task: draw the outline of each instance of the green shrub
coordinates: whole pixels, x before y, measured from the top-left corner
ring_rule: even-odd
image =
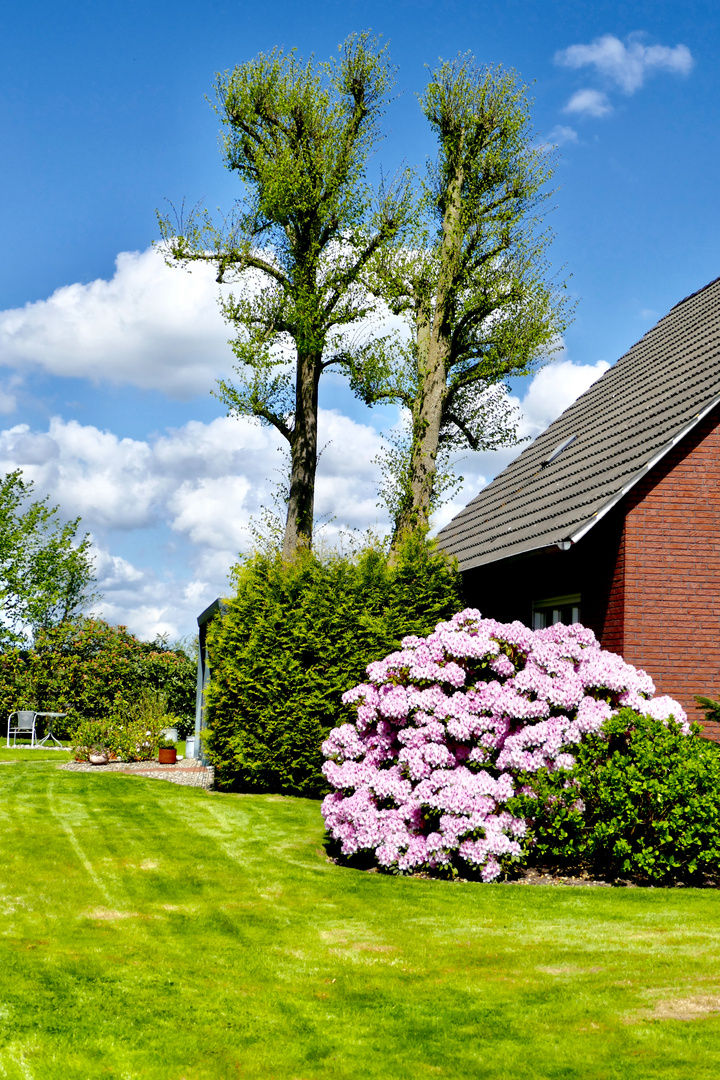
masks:
[[[717,877],[720,864],[720,749],[700,737],[697,725],[686,735],[672,719],[665,723],[624,708],[604,724],[600,734],[588,737],[573,751],[577,765],[571,772],[544,773],[526,778],[538,797],[520,800],[531,822],[529,858],[534,863],[565,869],[584,869],[607,879],[630,877],[651,883],[699,883]]]
[[[0,654],[0,707],[6,716],[15,709],[27,708],[68,713],[68,718],[54,728],[61,738],[68,736],[81,720],[123,714],[146,688],[162,693],[167,698],[167,708],[178,720],[182,734],[194,726],[196,664],[183,653],[172,650],[162,638],[152,642],[141,642],[123,626],[112,626],[100,620],[83,618],[38,633],[32,650],[10,650]]]
[[[307,554],[288,564],[278,556],[257,554],[243,562],[235,571],[236,594],[223,617],[214,620],[207,635],[212,675],[208,692],[209,724],[206,744],[211,762],[216,766],[219,787],[251,791],[276,791],[314,796],[327,788],[321,773],[321,744],[331,728],[352,715],[340,700],[343,692],[364,678],[366,665],[398,647],[403,635],[427,633],[461,606],[460,581],[455,565],[420,537],[408,541],[394,566],[380,547],[369,547],[351,556]]]
[[[706,696],[696,695],[695,700],[699,707],[705,711],[706,721],[710,723],[720,723],[720,701],[710,698]]]
[[[76,759],[87,760],[92,749],[104,749],[111,755],[123,761],[145,761],[154,758],[160,745],[165,743],[164,731],[175,724],[176,718],[167,712],[167,696],[161,692],[145,687],[135,699],[118,714],[109,718],[81,721],[72,734],[73,751]]]
[[[117,729],[113,721],[103,720],[84,720],[71,732],[72,751],[76,760],[87,761],[91,752],[106,752],[112,757],[119,757],[119,742]]]

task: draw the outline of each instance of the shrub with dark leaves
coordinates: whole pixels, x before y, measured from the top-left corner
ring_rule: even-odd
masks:
[[[524,796],[513,803],[514,812],[523,814],[529,825],[529,854],[532,862],[565,870],[582,868],[604,879],[631,878],[653,884],[701,883],[720,877],[720,749],[700,737],[697,725],[690,732],[672,719],[658,720],[626,708],[606,720],[599,731],[586,737],[574,750],[575,766],[570,770],[534,774]]]

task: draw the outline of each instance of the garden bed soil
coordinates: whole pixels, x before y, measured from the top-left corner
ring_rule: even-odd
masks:
[[[689,888],[720,889],[720,879],[708,876],[691,882],[651,882],[645,879],[617,878],[609,880],[597,879],[582,871],[579,875],[563,874],[550,868],[527,868],[516,877],[507,879],[505,883],[510,884],[529,885],[584,886],[614,888],[677,889]]]
[[[561,875],[548,869],[529,868],[517,877],[509,879],[506,883],[521,885],[538,885],[603,887],[607,888],[618,887],[637,888],[638,883],[628,880],[622,880],[608,881],[594,878],[586,874],[576,876],[570,875]]]
[[[611,880],[598,879],[587,873],[566,874],[548,867],[529,867],[509,876],[500,878],[489,884],[505,884],[525,886],[557,886],[608,888],[646,888],[681,889],[689,887],[685,882],[668,883],[653,883],[643,880],[635,880],[627,878],[619,878]],[[326,841],[325,850],[327,860],[338,866],[358,870],[372,874],[381,874],[385,872],[376,865],[363,864],[358,860],[349,860],[333,855],[332,850],[334,845]],[[467,878],[459,876],[449,880],[421,871],[403,876],[432,880],[446,880],[449,884],[458,883],[479,882],[480,878]],[[690,887],[697,888],[720,889],[720,879],[705,878],[704,880],[693,882]]]

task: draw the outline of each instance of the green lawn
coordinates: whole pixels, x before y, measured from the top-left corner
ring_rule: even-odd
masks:
[[[23,761],[28,762],[51,761],[58,763],[67,761],[71,759],[70,743],[66,740],[63,745],[68,748],[64,750],[50,746],[44,747],[31,747],[27,744],[7,747],[3,740],[0,744],[0,762],[16,762]],[[186,744],[184,740],[176,742],[177,754],[184,757]]]
[[[2,856],[0,878],[0,1077],[15,1080],[282,1078],[286,1080],[445,1077],[575,1080],[720,1077],[720,990],[720,895],[710,891],[607,889],[460,884],[393,878],[338,868],[326,860],[318,803],[287,798],[220,795],[117,774],[72,774],[40,763],[0,768]]]
[[[44,747],[14,746],[7,747],[4,741],[0,746],[0,762],[29,762],[52,761],[59,763],[71,760],[71,754],[69,750],[54,749]]]

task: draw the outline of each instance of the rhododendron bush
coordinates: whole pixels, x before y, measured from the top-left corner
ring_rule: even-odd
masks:
[[[488,882],[499,876],[504,862],[519,859],[528,824],[507,806],[517,793],[529,793],[528,780],[540,770],[570,769],[574,765],[573,748],[623,706],[663,721],[672,715],[689,732],[688,720],[680,705],[669,697],[653,697],[655,687],[649,675],[600,647],[592,631],[580,625],[558,625],[534,631],[518,622],[502,624],[468,608],[440,625],[427,638],[405,637],[400,651],[367,666],[368,681],[347,692],[343,700],[356,706],[357,720],[334,729],[323,745],[325,776],[335,790],[325,798],[322,808],[328,830],[346,856],[371,852],[379,866],[395,872],[472,870]]]

